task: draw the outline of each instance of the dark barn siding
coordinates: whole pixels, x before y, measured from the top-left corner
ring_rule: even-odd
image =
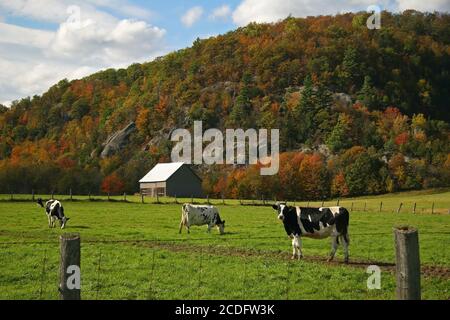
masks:
[[[202,189],[202,182],[198,176],[186,165],[183,165],[180,169],[173,174],[167,181],[167,188],[166,192],[168,196],[175,197],[173,196],[182,197],[192,197],[201,198],[205,196]]]

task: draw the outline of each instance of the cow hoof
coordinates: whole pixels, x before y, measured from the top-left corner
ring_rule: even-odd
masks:
[[[292,255],[291,260],[295,260],[296,258],[297,257],[293,256]]]
[[[331,257],[327,259],[327,263],[328,261],[329,263],[333,261],[335,259]]]
[[[344,262],[345,264],[349,264],[349,259],[345,259]]]

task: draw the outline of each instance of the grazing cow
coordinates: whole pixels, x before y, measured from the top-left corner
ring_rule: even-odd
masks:
[[[292,239],[293,253],[293,260],[298,254],[298,259],[303,258],[301,247],[301,236],[316,239],[332,238],[332,250],[328,262],[334,259],[339,243],[339,238],[343,244],[345,259],[345,263],[349,263],[349,256],[348,252],[349,240],[348,228],[349,224],[349,211],[341,207],[319,208],[313,208],[291,207],[283,203],[279,203],[272,206],[278,213],[278,218],[283,222],[287,235]]]
[[[50,200],[46,202],[45,206],[44,207],[43,201],[40,197],[37,202],[42,208],[45,208],[48,219],[49,228],[56,227],[56,220],[59,220],[60,222],[61,229],[64,229],[67,222],[70,218],[65,217],[64,213],[64,209],[62,205],[59,201],[55,200]]]
[[[190,233],[190,226],[194,225],[197,226],[208,225],[208,234],[214,226],[217,226],[220,234],[224,234],[225,220],[221,220],[219,213],[216,207],[212,206],[196,206],[189,204],[184,204],[182,207],[182,213],[179,231],[180,235],[184,225],[187,229],[188,233]]]

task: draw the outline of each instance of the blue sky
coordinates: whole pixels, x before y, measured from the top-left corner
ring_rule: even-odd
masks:
[[[103,69],[125,67],[135,62],[149,61],[168,52],[190,46],[197,37],[204,38],[224,33],[254,21],[259,22],[275,22],[290,15],[295,17],[367,10],[370,5],[377,5],[381,8],[396,12],[411,9],[423,11],[450,11],[450,0],[444,0],[262,0],[153,0],[149,1],[139,0],[0,0],[0,103],[8,104],[13,100],[42,93],[52,85],[64,78],[77,79]]]
[[[236,24],[232,20],[231,15],[221,19],[218,18],[214,19],[211,16],[216,8],[227,6],[232,10],[239,5],[241,1],[237,0],[183,0],[153,1],[136,0],[127,2],[140,8],[144,8],[152,13],[149,17],[145,19],[148,23],[158,26],[167,30],[167,43],[171,48],[178,49],[189,46],[198,36],[199,38],[225,33],[236,28]],[[3,14],[3,22],[25,27],[49,30],[57,30],[59,23],[38,19],[30,19],[30,17],[11,14],[6,10]],[[203,8],[203,13],[200,19],[190,27],[186,27],[181,21],[181,17],[190,9],[199,6]],[[103,8],[104,11],[124,20],[131,17],[125,13],[121,13],[107,8]]]

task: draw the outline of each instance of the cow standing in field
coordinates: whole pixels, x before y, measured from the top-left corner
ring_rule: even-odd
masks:
[[[189,204],[184,204],[182,207],[182,213],[179,231],[180,235],[181,234],[183,226],[187,228],[188,233],[190,233],[190,227],[194,225],[197,226],[208,225],[208,234],[214,226],[217,226],[220,234],[224,234],[225,220],[221,220],[219,213],[216,207],[212,206],[196,206]]]
[[[315,239],[324,239],[330,237],[332,238],[332,248],[328,262],[334,259],[339,243],[340,239],[344,249],[345,263],[349,263],[349,255],[348,251],[349,243],[349,236],[348,232],[349,220],[349,214],[348,210],[342,207],[318,208],[313,208],[291,207],[281,203],[272,206],[278,213],[278,217],[283,223],[287,235],[292,239],[293,253],[292,259],[296,258],[301,259],[303,257],[301,245],[301,237],[307,237]]]
[[[55,200],[50,200],[46,202],[45,206],[44,207],[43,201],[40,197],[37,202],[42,208],[45,208],[46,213],[48,220],[49,228],[53,228],[56,227],[56,220],[59,220],[60,222],[61,229],[64,229],[67,222],[70,218],[65,217],[64,213],[64,209],[62,205],[59,201]]]

